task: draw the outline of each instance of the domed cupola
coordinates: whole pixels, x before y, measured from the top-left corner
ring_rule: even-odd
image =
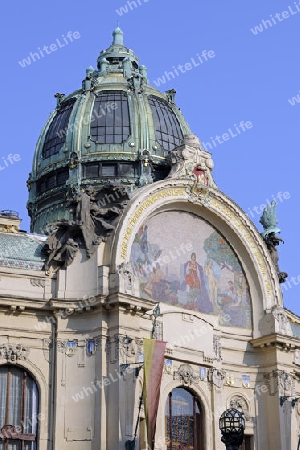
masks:
[[[180,144],[184,135],[190,134],[190,130],[181,113],[174,103],[175,90],[167,91],[163,94],[148,84],[146,67],[138,64],[138,59],[132,50],[123,45],[123,31],[118,26],[113,33],[113,43],[108,49],[101,52],[97,60],[97,71],[90,66],[86,71],[86,76],[82,83],[82,88],[67,96],[59,93],[55,95],[57,102],[56,108],[51,114],[39,137],[33,163],[33,168],[28,181],[29,195],[28,208],[31,219],[31,232],[44,233],[47,225],[58,220],[72,219],[67,207],[68,197],[90,185],[96,189],[108,184],[131,186],[132,189],[163,179],[168,175],[170,168],[168,155],[171,150]]]

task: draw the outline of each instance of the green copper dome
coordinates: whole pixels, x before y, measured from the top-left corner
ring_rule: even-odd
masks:
[[[97,60],[97,71],[90,66],[86,71],[86,76],[82,83],[82,88],[67,96],[59,93],[55,95],[57,102],[56,108],[51,114],[39,137],[33,162],[33,168],[28,180],[29,194],[28,209],[31,219],[31,232],[44,233],[48,224],[59,220],[71,218],[67,205],[68,196],[83,189],[88,185],[99,187],[108,183],[130,185],[133,189],[165,178],[169,171],[168,153],[180,144],[184,135],[190,134],[190,130],[182,115],[174,102],[175,90],[167,91],[163,94],[148,84],[146,67],[138,64],[138,59],[132,50],[123,45],[123,31],[118,26],[113,33],[113,43],[108,49],[101,52]]]

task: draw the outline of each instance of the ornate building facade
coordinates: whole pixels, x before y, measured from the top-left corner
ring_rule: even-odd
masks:
[[[142,394],[144,379],[144,338],[166,343],[156,419],[154,450],[222,450],[224,446],[220,439],[219,418],[224,409],[234,407],[244,414],[246,424],[243,448],[247,450],[289,450],[297,447],[300,419],[300,318],[284,309],[280,281],[284,281],[270,249],[247,215],[217,187],[212,175],[213,159],[190,129],[175,103],[175,90],[159,92],[148,84],[146,67],[139,64],[136,55],[123,44],[123,33],[118,27],[113,33],[113,44],[98,57],[96,70],[89,66],[81,88],[70,95],[56,94],[57,104],[39,138],[28,183],[29,194],[28,209],[31,219],[31,234],[20,231],[18,214],[2,210],[0,220],[0,450],[102,450],[129,449],[133,440],[136,449],[148,450],[146,418],[147,403]]]

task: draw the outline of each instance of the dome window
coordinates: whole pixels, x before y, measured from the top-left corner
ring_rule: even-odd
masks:
[[[47,158],[59,152],[66,140],[66,136],[68,131],[68,126],[69,120],[76,98],[71,98],[71,99],[62,103],[60,108],[57,112],[56,115],[50,125],[46,135],[42,153],[43,158]]]
[[[167,101],[154,96],[149,96],[148,100],[151,107],[153,116],[156,133],[156,138],[159,143],[164,150],[170,151],[176,147],[180,145],[183,135],[179,122],[172,108]]]
[[[91,139],[99,144],[121,144],[129,138],[130,134],[130,125],[128,101],[127,94],[122,91],[105,91],[96,97],[92,114],[93,120],[91,123]]]
[[[89,163],[83,164],[82,169],[82,174],[83,178],[98,178],[107,177],[111,178],[116,177],[126,177],[128,178],[136,176],[136,168],[135,164],[129,163],[116,163],[98,162]]]
[[[50,174],[43,177],[37,182],[37,194],[40,195],[49,190],[56,187],[64,185],[67,180],[69,177],[69,172],[68,168],[63,168],[51,174]]]

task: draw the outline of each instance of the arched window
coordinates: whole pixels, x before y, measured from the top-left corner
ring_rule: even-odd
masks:
[[[176,116],[172,108],[168,102],[162,99],[155,96],[149,96],[148,100],[151,107],[153,116],[156,133],[156,138],[160,145],[166,150],[170,151],[174,149],[175,147],[180,145],[183,135],[180,125]]]
[[[43,148],[42,153],[43,158],[47,158],[59,152],[66,140],[68,129],[69,120],[76,98],[72,98],[62,103],[49,127],[49,128],[46,134],[45,141]]]
[[[97,143],[102,144],[121,144],[127,140],[131,133],[128,101],[127,94],[123,91],[115,91],[104,91],[97,95],[95,101],[91,121],[91,139]]]
[[[36,442],[38,419],[38,393],[37,386],[34,380],[25,370],[12,366],[0,366],[0,450],[36,450],[37,446]]]
[[[166,430],[167,450],[203,450],[204,448],[203,444],[202,415],[200,405],[195,396],[194,396],[187,390],[183,388],[176,388],[169,394],[166,406],[165,416],[166,420]]]

